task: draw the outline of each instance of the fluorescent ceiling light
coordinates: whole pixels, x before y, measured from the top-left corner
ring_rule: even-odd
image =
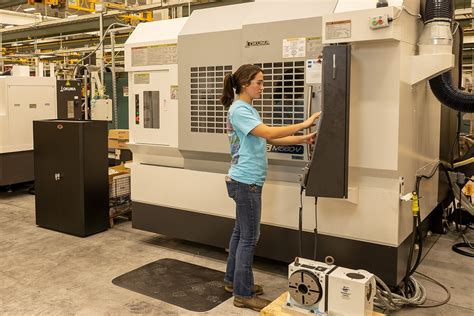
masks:
[[[74,14],[72,15],[67,16],[67,18],[70,18],[77,17],[79,16]]]
[[[12,28],[15,26],[13,25],[6,25],[5,28]]]
[[[37,10],[33,7],[29,7],[31,8],[27,8],[22,11],[28,12]]]

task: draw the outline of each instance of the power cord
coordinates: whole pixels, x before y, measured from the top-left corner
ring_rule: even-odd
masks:
[[[459,254],[470,257],[474,257],[474,250],[470,250],[473,252],[471,252],[461,249],[462,248],[474,249],[474,248],[469,242],[465,242],[463,243],[458,243],[453,245],[452,248],[453,251]]]
[[[302,185],[300,191],[300,196],[299,217],[299,256],[303,258],[303,226],[302,228],[303,220],[303,193],[305,189]],[[316,260],[317,256],[317,236],[318,232],[317,225],[318,225],[317,218],[317,203],[318,199],[319,198],[315,197],[315,218],[314,239],[313,260]]]
[[[314,238],[314,248],[313,259],[316,260],[317,260],[317,248],[318,230],[318,217],[317,210],[318,204],[317,206],[318,200],[318,199],[319,198],[315,197],[315,219]]]
[[[303,194],[304,190],[305,190],[303,186],[301,186],[300,191],[300,198],[299,217],[299,256],[302,257],[303,257],[303,249],[302,243],[303,236],[302,238],[303,233],[303,229],[302,225],[303,219]]]
[[[376,294],[374,301],[374,305],[384,311],[396,311],[401,309],[406,306],[418,308],[431,308],[440,306],[446,304],[451,299],[451,294],[447,287],[442,284],[438,281],[420,272],[415,273],[419,275],[442,288],[446,292],[447,296],[443,301],[428,305],[425,304],[427,296],[425,287],[412,276],[409,277],[410,287],[413,288],[413,296],[407,297],[404,295],[393,293],[385,283],[381,279],[376,276],[375,277],[377,284]]]
[[[443,170],[447,177],[451,192],[453,192],[453,183],[451,182],[451,178],[445,165],[439,160],[428,175],[417,175],[416,178],[415,190],[413,196],[414,201],[412,206],[413,216],[413,235],[408,258],[406,272],[404,279],[404,287],[401,293],[410,298],[416,294],[417,288],[416,283],[412,281],[412,277],[419,265],[421,261],[423,242],[421,226],[420,197],[420,191],[421,181],[424,179],[430,179],[435,175],[437,170],[439,169]],[[415,245],[418,245],[418,248],[416,260],[412,267],[412,260],[415,249]]]
[[[73,74],[75,78],[76,73],[75,75],[76,70],[80,63],[88,58],[96,52],[101,46],[106,38],[106,36],[109,32],[112,27],[117,26],[128,27],[133,28],[135,27],[127,24],[119,23],[111,23],[113,24],[109,25],[103,35],[102,41],[99,42],[99,43],[93,51],[78,61],[75,65],[73,69]]]
[[[403,12],[405,12],[409,15],[420,19],[422,18],[421,14],[416,14],[409,11],[406,7],[407,6],[402,5],[401,9],[397,16],[392,19],[393,22],[399,18]]]

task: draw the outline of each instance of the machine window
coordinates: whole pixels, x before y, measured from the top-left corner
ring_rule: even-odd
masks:
[[[160,95],[159,91],[143,91],[144,113],[144,128],[149,128],[160,129]]]

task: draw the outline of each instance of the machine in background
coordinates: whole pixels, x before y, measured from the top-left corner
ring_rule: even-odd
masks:
[[[128,73],[126,72],[116,72],[116,83],[115,87],[116,91],[117,109],[116,113],[117,117],[113,117],[113,120],[109,122],[108,126],[109,130],[109,139],[110,137],[110,131],[116,129],[129,131],[129,101],[128,94],[129,96]],[[122,148],[122,146],[109,147],[109,164],[113,165],[117,165],[123,162],[134,160],[133,159],[132,153],[128,147]],[[106,95],[111,96],[113,101],[113,94],[114,86],[112,83],[113,74],[107,71],[104,75],[105,86],[104,84]],[[114,121],[117,120],[117,123]],[[128,135],[127,140],[128,142]]]
[[[183,159],[178,147],[178,128],[179,124],[178,115],[178,51],[177,38],[188,18],[179,18],[171,20],[166,20],[139,24],[125,43],[125,66],[128,73],[129,127],[130,132],[129,146],[133,152],[134,162],[131,166],[133,175],[132,180],[132,199],[136,202],[142,201],[139,196],[144,186],[150,185],[150,176],[145,166],[150,166],[153,170],[162,166],[168,170],[172,167],[183,168]],[[153,181],[152,186],[164,184],[170,178],[161,176]],[[154,199],[145,201],[151,204],[155,203]],[[138,224],[134,221],[134,226]]]
[[[72,119],[79,120],[83,118],[81,104],[82,106],[82,101],[81,80],[57,80],[56,84],[57,86],[57,102],[58,112],[57,119]]]
[[[116,72],[117,107],[117,111],[118,117],[117,127],[114,126],[114,122],[109,122],[108,127],[110,129],[129,129],[129,125],[128,94],[128,73],[124,72]],[[112,74],[109,72],[104,73],[105,89],[107,96],[113,96]]]
[[[56,86],[56,79],[48,77],[31,77],[10,76],[6,77],[0,77],[0,186],[32,181],[34,177],[33,152],[33,120],[49,119],[53,119],[57,117]]]

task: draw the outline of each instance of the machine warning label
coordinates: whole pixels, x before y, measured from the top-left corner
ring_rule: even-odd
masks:
[[[267,144],[267,152],[279,153],[295,155],[303,155],[304,153],[304,146],[300,145],[273,145]]]
[[[322,82],[322,60],[320,59],[308,59],[310,60],[306,60],[306,83],[309,84],[321,84]]]
[[[161,65],[177,64],[177,44],[164,44],[162,45],[156,45],[141,47],[136,47],[132,48],[132,59],[131,61],[132,67]]]
[[[326,39],[337,39],[350,38],[351,36],[351,20],[344,20],[342,21],[326,22]]]
[[[314,59],[318,57],[318,56],[322,54],[322,49],[323,47],[322,42],[322,38],[320,37],[308,37],[306,43],[306,52],[307,58]]]
[[[246,48],[258,46],[266,46],[270,45],[270,42],[267,40],[262,40],[258,41],[246,41],[245,49]]]
[[[173,100],[178,100],[178,85],[171,85],[170,88],[170,99]]]
[[[306,55],[306,38],[302,37],[304,38],[297,38],[283,39],[283,58],[298,58],[305,57]]]

